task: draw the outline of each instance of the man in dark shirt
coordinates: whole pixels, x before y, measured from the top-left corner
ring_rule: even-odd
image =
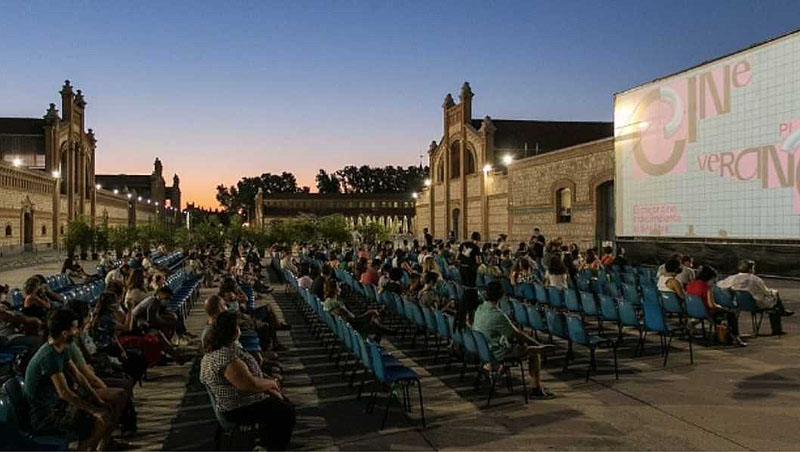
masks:
[[[534,228],[533,232],[533,236],[531,238],[531,246],[533,253],[533,257],[538,260],[542,258],[544,254],[545,244],[545,238],[540,232],[540,228]]]
[[[95,450],[100,445],[102,451],[109,440],[118,415],[97,393],[69,358],[67,347],[79,333],[78,323],[74,314],[68,310],[58,310],[51,313],[48,319],[49,338],[47,343],[43,344],[29,362],[25,375],[25,395],[30,406],[30,419],[33,432],[39,434],[59,434],[77,433],[79,441],[78,450]],[[65,377],[66,372],[88,397],[83,397],[75,393]]]
[[[475,287],[478,266],[481,264],[481,251],[478,244],[481,239],[480,233],[474,231],[471,235],[471,241],[464,242],[460,245],[458,258],[459,262],[459,267],[461,278],[461,283],[467,287]]]
[[[423,228],[424,239],[427,247],[432,247],[433,245],[433,237],[429,232],[428,228]]]

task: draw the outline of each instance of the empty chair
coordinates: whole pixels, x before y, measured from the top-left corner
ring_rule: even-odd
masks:
[[[641,305],[641,299],[638,292],[636,285],[628,283],[623,283],[623,296],[625,300],[635,305]]]
[[[528,317],[528,312],[525,305],[521,302],[516,300],[512,300],[513,317],[518,325],[522,328],[531,327],[530,321]]]
[[[374,342],[368,339],[366,345],[370,352],[371,363],[373,373],[376,379],[377,386],[383,387],[387,392],[387,400],[381,428],[384,428],[392,401],[398,397],[398,393],[403,393],[409,403],[411,398],[408,396],[409,386],[415,384],[418,389],[422,426],[425,427],[424,405],[423,400],[421,382],[418,375],[411,369],[404,366],[391,367],[387,367],[385,363],[385,358],[380,349]],[[372,399],[375,399],[374,393]]]
[[[571,312],[582,312],[581,303],[579,299],[578,294],[574,289],[567,289],[564,294],[565,308]]]
[[[598,308],[594,294],[591,292],[584,291],[580,291],[580,297],[582,310],[585,315],[592,316],[599,316],[600,312]]]
[[[647,331],[651,331],[659,334],[661,341],[661,351],[664,358],[663,365],[665,366],[667,361],[672,340],[676,333],[684,332],[689,333],[688,329],[684,326],[676,327],[666,323],[663,310],[658,300],[653,300],[646,297],[643,304],[644,326],[644,333],[641,341],[643,349]],[[692,338],[691,334],[687,334],[689,345],[690,361],[693,365],[693,357]]]
[[[587,333],[583,321],[579,315],[566,315],[567,326],[568,330],[569,338],[572,344],[578,344],[589,348],[590,352],[590,360],[586,374],[586,381],[588,381],[591,371],[596,369],[596,362],[595,353],[598,346],[605,345],[611,346],[613,353],[615,378],[618,379],[618,371],[616,351],[617,347],[616,341],[595,336]]]

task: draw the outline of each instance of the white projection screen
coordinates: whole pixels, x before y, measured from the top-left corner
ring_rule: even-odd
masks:
[[[787,240],[800,238],[800,132],[800,32],[796,32],[688,70],[615,95],[614,104],[617,221],[616,230],[619,237],[653,237]]]

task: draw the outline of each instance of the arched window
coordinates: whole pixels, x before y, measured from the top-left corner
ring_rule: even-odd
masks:
[[[571,218],[572,190],[569,188],[562,188],[556,191],[556,213],[557,223],[571,223]]]
[[[451,145],[450,150],[450,177],[451,179],[460,177],[460,143],[457,141]]]
[[[41,229],[41,235],[44,236],[47,234],[47,230],[46,225],[43,225]]]
[[[444,159],[440,158],[437,163],[436,166],[436,181],[440,183],[445,181],[444,180],[444,175],[445,171],[444,164]]]
[[[474,150],[468,145],[465,155],[466,159],[465,164],[465,175],[472,174],[476,172],[476,166]]]
[[[60,227],[60,234],[63,235],[64,233],[64,227],[63,223]]]
[[[12,235],[12,229],[11,225],[7,225],[5,229],[5,236],[7,237],[11,237]]]

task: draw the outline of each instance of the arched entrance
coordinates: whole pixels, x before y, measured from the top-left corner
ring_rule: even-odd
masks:
[[[451,230],[454,236],[457,240],[461,239],[459,227],[460,223],[460,209],[457,208],[452,211],[452,221]]]
[[[23,243],[25,251],[31,251],[33,246],[34,238],[34,231],[33,212],[28,208],[23,214]]]
[[[603,246],[603,242],[615,242],[615,212],[614,189],[614,180],[602,183],[596,187],[595,198],[596,203],[595,207],[596,211],[596,241],[599,246]]]

